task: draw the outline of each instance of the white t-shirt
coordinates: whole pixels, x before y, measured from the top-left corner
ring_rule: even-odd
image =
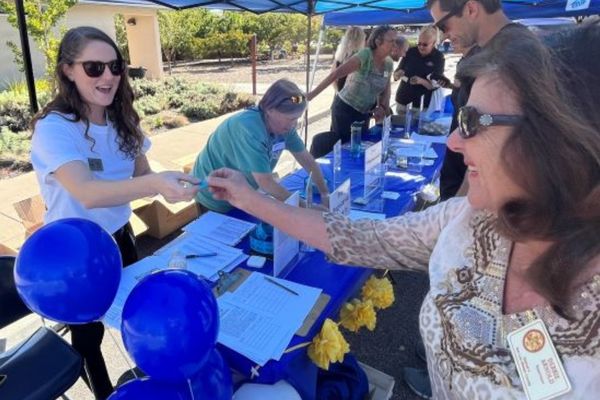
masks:
[[[87,209],[64,188],[54,177],[54,172],[63,165],[72,161],[80,161],[89,167],[96,180],[113,181],[129,179],[134,175],[135,159],[128,156],[119,150],[116,131],[109,120],[105,126],[90,124],[87,135],[95,141],[94,143],[85,137],[85,123],[68,121],[69,116],[56,113],[52,113],[36,123],[31,146],[31,159],[47,209],[44,220],[47,223],[63,218],[75,217],[87,219],[96,222],[111,234],[127,223],[132,212],[129,204],[111,207]],[[150,141],[145,138],[142,150],[142,155],[150,148]]]

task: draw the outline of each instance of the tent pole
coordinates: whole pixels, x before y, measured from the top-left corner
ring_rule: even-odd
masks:
[[[322,24],[320,29],[319,34],[316,51],[315,58],[313,62],[313,65],[311,73],[309,88],[309,90],[311,90],[314,84],[314,80],[318,63],[319,56],[322,43],[326,28],[327,27],[323,24]]]
[[[308,8],[307,13],[307,31],[306,54],[306,93],[310,92],[310,59],[311,47],[312,25],[312,18],[314,3],[313,5],[313,0],[308,0],[307,5]],[[308,103],[304,115],[304,140],[306,146],[308,143]]]
[[[38,110],[36,95],[35,84],[32,65],[30,48],[29,45],[26,20],[24,9],[23,0],[16,0],[15,2],[21,45],[26,81],[28,89],[30,108],[34,115]]]

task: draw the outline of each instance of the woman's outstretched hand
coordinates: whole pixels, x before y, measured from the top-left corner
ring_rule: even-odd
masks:
[[[243,174],[235,170],[227,168],[222,168],[212,172],[208,178],[209,189],[215,199],[226,201],[237,208],[244,209],[244,205],[255,191],[251,188]]]
[[[196,178],[179,171],[163,171],[154,175],[155,179],[154,179],[156,191],[164,197],[169,203],[173,203],[181,201],[188,201],[194,198],[198,191],[198,187],[196,186],[200,181]]]

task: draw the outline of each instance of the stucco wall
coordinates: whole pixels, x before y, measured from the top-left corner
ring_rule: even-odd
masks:
[[[156,9],[135,7],[116,7],[108,5],[77,4],[69,10],[63,21],[57,25],[68,28],[85,25],[97,27],[107,33],[111,38],[115,39],[114,15],[118,13],[139,16],[156,16]],[[24,80],[24,76],[19,71],[14,63],[12,53],[6,45],[6,41],[12,41],[20,47],[19,32],[8,23],[6,15],[0,15],[0,60],[4,60],[0,64],[0,89],[10,83]],[[35,78],[43,76],[44,70],[44,59],[35,42],[30,37],[30,45]],[[160,61],[160,45],[158,49],[159,60],[153,62],[155,70],[159,64],[162,71],[162,65]],[[146,50],[146,54],[156,54],[156,50],[152,51]]]

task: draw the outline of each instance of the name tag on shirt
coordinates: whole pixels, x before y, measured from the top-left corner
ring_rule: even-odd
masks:
[[[92,158],[88,158],[88,164],[91,171],[94,171],[99,172],[104,171],[102,159]]]
[[[386,70],[385,72],[384,70],[383,76],[384,78],[388,78],[390,75],[390,73]]]
[[[285,143],[286,142],[283,141],[273,144],[272,149],[272,153],[279,153],[285,149]]]
[[[514,361],[526,395],[528,400],[548,400],[567,393],[571,390],[571,386],[561,361],[552,342],[549,334],[542,320],[538,319],[508,334],[507,339]]]

